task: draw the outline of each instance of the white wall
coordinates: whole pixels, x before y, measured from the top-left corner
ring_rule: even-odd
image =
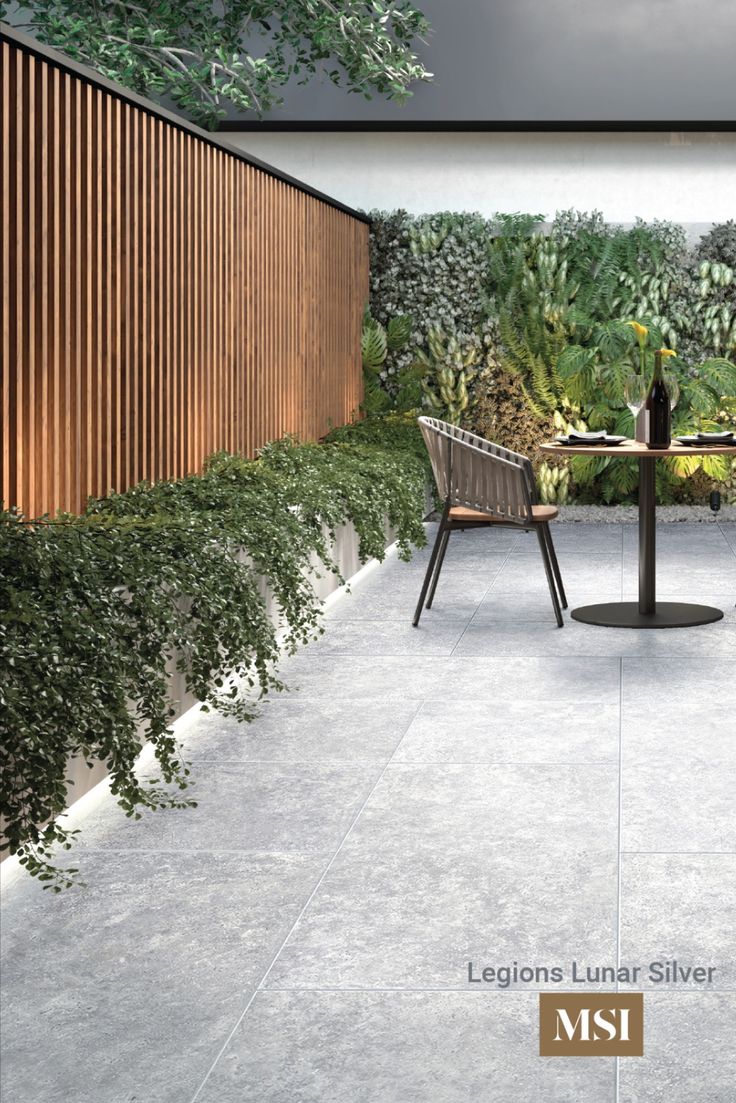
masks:
[[[222,138],[348,204],[365,209],[393,209],[403,207],[416,214],[441,210],[494,212],[540,212],[551,218],[557,209],[601,210],[608,221],[630,223],[636,218],[673,220],[687,225],[692,234],[712,223],[736,217],[736,133],[512,133],[274,133],[223,133]]]

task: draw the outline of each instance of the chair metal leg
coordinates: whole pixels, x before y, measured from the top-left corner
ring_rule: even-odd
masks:
[[[419,598],[412,623],[414,627],[418,626],[425,599],[430,583],[440,548],[442,542],[445,534],[445,524],[447,516],[449,512],[449,501],[444,509],[426,573],[423,582]]]
[[[428,595],[425,606],[427,609],[431,608],[435,594],[439,577],[442,567],[450,536],[450,529],[446,528],[443,534],[443,537],[438,556],[430,589]]]
[[[557,558],[549,525],[546,522],[543,526],[545,538],[557,587],[562,608],[567,609],[567,601]]]
[[[557,622],[558,627],[562,628],[564,624],[559,602],[553,573],[543,529],[543,525],[536,525],[537,536],[544,565],[553,606]]]

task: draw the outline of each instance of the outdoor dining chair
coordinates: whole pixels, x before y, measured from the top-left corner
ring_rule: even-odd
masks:
[[[414,627],[418,626],[423,608],[431,608],[451,533],[456,530],[483,527],[506,527],[536,532],[558,627],[563,627],[561,608],[568,608],[549,525],[559,514],[555,506],[538,504],[532,464],[528,458],[453,425],[433,418],[422,416],[418,420],[428,451],[439,495],[444,504],[437,533],[413,620]]]

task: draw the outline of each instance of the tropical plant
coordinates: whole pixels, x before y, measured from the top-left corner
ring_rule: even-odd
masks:
[[[0,514],[0,713],[2,717],[0,810],[8,849],[47,886],[57,890],[73,882],[76,870],[56,867],[52,849],[69,846],[75,833],[57,819],[68,803],[67,762],[73,756],[107,763],[113,793],[127,815],[138,819],[143,809],[187,806],[190,774],[172,731],[171,669],[176,668],[195,697],[248,720],[259,695],[284,688],[275,670],[282,650],[291,651],[320,633],[320,604],[308,579],[315,568],[338,573],[329,551],[337,526],[351,520],[358,533],[360,559],[384,557],[386,519],[398,533],[399,554],[408,557],[411,544],[422,543],[427,460],[418,453],[416,426],[397,426],[372,419],[369,436],[360,425],[345,427],[330,443],[298,445],[288,438],[267,446],[256,461],[220,454],[211,458],[203,475],[138,487],[91,502],[82,516],[63,515],[27,522],[13,511]],[[134,769],[142,736],[152,744],[159,777],[149,784]],[[278,624],[273,622],[264,605],[262,577],[275,598]]]
[[[701,237],[696,250],[698,260],[715,260],[736,270],[736,220],[731,219],[723,223],[714,225],[712,229]]]
[[[698,294],[693,306],[697,321],[701,329],[701,340],[717,353],[724,352],[731,354],[736,353],[736,278],[732,267],[721,262],[706,259],[700,262],[697,269],[698,281]]]
[[[558,359],[557,368],[570,399],[578,403],[589,427],[634,437],[633,417],[625,402],[624,391],[625,379],[632,369],[632,355],[638,363],[640,372],[646,377],[653,372],[654,351],[662,346],[662,333],[655,325],[615,321],[595,327],[588,345],[571,344]],[[718,428],[717,418],[724,396],[736,394],[736,365],[723,358],[709,358],[693,369],[673,353],[668,360],[667,369],[677,380],[681,394],[673,415],[673,433],[677,435]],[[630,494],[637,484],[636,462],[616,460],[605,456],[573,457],[573,473],[577,484],[591,488],[596,483],[605,502]],[[662,473],[661,493],[671,492],[667,474],[681,479],[700,470],[715,480],[728,478],[730,468],[729,458],[716,454],[668,459]]]
[[[470,403],[469,386],[476,374],[477,349],[464,346],[455,334],[446,335],[441,329],[432,327],[427,336],[427,350],[419,348],[416,352],[415,366],[422,372],[421,384],[427,405],[433,414],[452,424],[459,425]]]
[[[696,380],[699,368],[682,369],[681,365],[736,358],[733,342],[736,331],[736,223],[723,223],[704,236],[695,251],[688,248],[683,228],[668,222],[637,222],[629,230],[606,224],[600,212],[560,211],[546,234],[540,232],[541,215],[497,215],[492,219],[466,214],[409,215],[401,211],[389,213],[371,212],[371,304],[374,316],[385,324],[398,310],[413,314],[413,343],[385,357],[378,384],[393,393],[396,375],[412,360],[412,344],[421,344],[434,327],[455,335],[464,347],[477,350],[477,363],[493,365],[490,375],[484,370],[471,381],[463,423],[471,427],[475,421],[506,435],[503,442],[515,448],[506,386],[499,388],[492,382],[499,371],[516,379],[514,394],[520,393],[535,425],[580,428],[596,417],[595,373],[590,374],[590,389],[574,398],[557,365],[569,346],[594,351],[600,329],[634,318],[646,320],[659,342],[679,350],[679,371]],[[602,361],[612,375],[629,370],[636,343],[629,329],[623,360],[617,351],[604,347]],[[603,476],[581,488],[570,477],[570,494],[627,496]],[[537,465],[541,493],[551,496],[564,477]],[[680,484],[663,471],[665,493],[674,492]],[[702,498],[703,468],[689,484]],[[519,440],[527,440],[527,418],[519,418]],[[711,419],[724,421],[719,412]]]
[[[435,225],[424,223],[416,223],[410,226],[408,236],[410,252],[415,256],[436,252],[439,250],[450,232],[453,225],[453,216],[449,214],[440,214]]]
[[[417,217],[398,210],[389,214],[371,211],[371,312],[384,326],[396,313],[410,313],[413,319],[413,344],[395,352],[389,352],[381,374],[381,384],[391,390],[394,386],[394,377],[415,361],[415,347],[423,343],[432,327],[455,334],[464,347],[475,347],[480,362],[484,350],[493,339],[492,332],[495,326],[495,309],[487,298],[489,256],[488,241],[497,228],[495,223],[478,215],[441,213]]]
[[[361,351],[364,382],[364,399],[362,405],[363,411],[370,416],[382,414],[394,409],[416,408],[422,399],[416,372],[409,366],[402,368],[391,391],[380,385],[381,373],[389,351],[394,352],[404,347],[411,337],[412,319],[410,315],[399,315],[390,319],[385,327],[373,317],[367,309],[364,315],[361,336]]]
[[[407,0],[377,0],[369,4],[354,0],[335,5],[329,0],[284,0],[265,3],[258,0],[232,0],[222,5],[207,0],[162,0],[146,5],[133,0],[39,0],[24,6],[3,1],[0,14],[45,42],[141,94],[173,100],[189,117],[213,129],[226,114],[225,105],[260,114],[281,103],[280,90],[293,78],[304,84],[315,73],[322,72],[335,84],[369,99],[376,94],[400,101],[411,95],[411,84],[432,79],[414,51],[416,40],[424,40],[430,28],[422,12]]]
[[[540,500],[543,504],[566,504],[569,498],[570,478],[570,467],[561,465],[554,465],[544,462],[540,467],[537,474],[537,478]]]
[[[571,279],[566,258],[562,255],[555,239],[536,233],[518,242],[499,237],[492,247],[491,275],[495,282],[499,304],[498,329],[501,341],[501,362],[507,369],[520,377],[529,405],[540,416],[552,413],[563,401],[563,385],[555,366],[568,341],[568,314],[578,292],[578,285]]]

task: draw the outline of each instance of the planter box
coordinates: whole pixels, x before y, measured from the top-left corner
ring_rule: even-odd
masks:
[[[358,555],[358,537],[353,523],[349,522],[336,529],[335,539],[331,544],[332,559],[346,581],[356,574],[364,565]],[[69,761],[68,770],[70,807],[103,779],[108,773],[105,763],[97,761],[90,770],[81,758],[75,757]],[[170,699],[175,710],[176,720],[198,704],[197,700],[186,688],[184,676],[175,669],[176,661],[173,657],[169,668],[170,678]],[[334,574],[326,572],[324,566],[315,560],[306,573],[317,596],[323,600],[340,587],[340,582]],[[273,621],[277,622],[278,612],[266,578],[261,576],[260,587],[268,611]],[[385,546],[390,545],[396,537],[387,524]]]

